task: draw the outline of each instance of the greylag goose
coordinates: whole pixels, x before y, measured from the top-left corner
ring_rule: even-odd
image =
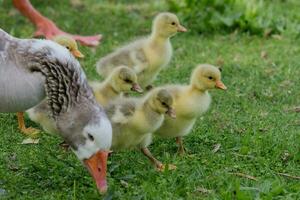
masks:
[[[138,76],[138,81],[140,85],[144,88],[153,82],[160,70],[166,66],[169,62],[171,58],[172,54],[172,46],[170,40],[170,38],[178,32],[185,32],[186,28],[181,25],[176,15],[166,12],[164,12],[157,15],[153,21],[152,32],[150,36],[134,41],[125,46],[122,47],[102,58],[98,61],[96,67],[99,74],[103,76],[107,76],[116,66],[124,65],[134,69]]]
[[[46,97],[47,101],[47,105],[50,109],[51,115],[53,119],[61,137],[69,144],[79,160],[83,162],[94,179],[100,192],[104,192],[107,190],[106,175],[106,170],[107,150],[111,147],[112,133],[112,127],[104,111],[96,101],[92,92],[92,89],[88,86],[85,75],[81,68],[79,63],[70,53],[67,49],[51,41],[46,40],[28,39],[21,39],[15,38],[0,29],[0,112],[17,112],[24,111],[38,104]]]
[[[73,55],[74,56],[78,58],[82,58],[84,57],[82,53],[78,50],[78,47],[76,42],[72,37],[65,35],[61,35],[53,38],[53,41],[63,46],[69,50]],[[31,137],[35,137],[39,132],[39,130],[31,127],[26,127],[24,119],[24,112],[19,112],[17,113],[18,125],[20,132],[30,136]]]

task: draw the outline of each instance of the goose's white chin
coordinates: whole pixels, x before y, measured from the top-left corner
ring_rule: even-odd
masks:
[[[101,119],[100,123],[86,126],[84,129],[83,133],[86,138],[87,138],[85,143],[78,146],[77,150],[74,150],[74,152],[80,160],[87,159],[89,158],[97,152],[99,151],[103,151],[103,150],[107,151],[110,149],[112,142],[112,127],[110,121],[106,118],[101,118]],[[89,139],[89,135],[93,136],[93,140]]]

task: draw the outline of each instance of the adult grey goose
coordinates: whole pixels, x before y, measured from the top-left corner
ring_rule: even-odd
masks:
[[[24,111],[40,103],[46,97],[49,109],[62,138],[71,146],[73,151],[77,156],[85,165],[95,180],[98,188],[101,193],[107,191],[106,172],[107,150],[111,147],[112,133],[111,124],[101,106],[96,102],[92,91],[88,84],[84,73],[81,68],[79,63],[70,53],[67,49],[51,41],[34,39],[21,39],[15,38],[0,29],[0,112],[19,112]]]

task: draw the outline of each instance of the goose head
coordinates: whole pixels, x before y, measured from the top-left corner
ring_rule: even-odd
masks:
[[[138,82],[136,73],[131,69],[125,66],[119,66],[121,67],[117,67],[112,73],[110,80],[111,85],[114,90],[118,92],[123,92],[134,91],[140,93],[144,92],[138,83]]]
[[[152,29],[153,34],[168,38],[174,35],[178,32],[185,32],[188,30],[183,26],[181,25],[178,18],[175,14],[167,12],[163,12],[163,13],[158,14],[155,18],[153,22]]]
[[[198,65],[192,74],[191,81],[191,85],[195,88],[201,91],[205,91],[211,89],[217,88],[218,89],[226,90],[227,88],[221,80],[221,74],[220,69],[212,65],[206,64],[202,64]]]
[[[174,102],[173,96],[171,94],[168,90],[164,89],[158,89],[151,92],[152,93],[149,98],[149,103],[150,107],[158,113],[162,114],[166,114],[171,117],[174,118],[176,118],[176,113],[173,106]]]
[[[73,151],[76,155],[82,162],[88,170],[91,175],[96,183],[98,189],[101,193],[105,193],[107,190],[107,183],[106,179],[107,163],[108,152],[110,148],[112,139],[112,129],[111,124],[105,114],[100,107],[95,106],[94,109],[83,108],[70,114],[63,116],[58,122],[58,127],[64,138],[66,142],[71,145]]]
[[[78,49],[77,43],[76,42],[72,37],[65,35],[60,35],[55,37],[54,36],[53,41],[63,46],[69,50],[74,56],[75,57],[79,58],[83,58],[84,56]]]

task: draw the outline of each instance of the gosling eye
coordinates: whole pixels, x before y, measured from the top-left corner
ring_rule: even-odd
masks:
[[[164,102],[160,103],[165,107],[168,107],[168,105]]]
[[[211,76],[209,76],[208,79],[213,80],[213,77]]]
[[[173,25],[176,25],[176,23],[174,22],[170,23]]]
[[[123,80],[127,83],[131,83],[133,82],[129,79],[128,79]]]
[[[68,46],[65,47],[69,50],[70,50],[70,47]]]
[[[94,137],[89,133],[88,134],[88,138],[92,141],[94,141]]]

